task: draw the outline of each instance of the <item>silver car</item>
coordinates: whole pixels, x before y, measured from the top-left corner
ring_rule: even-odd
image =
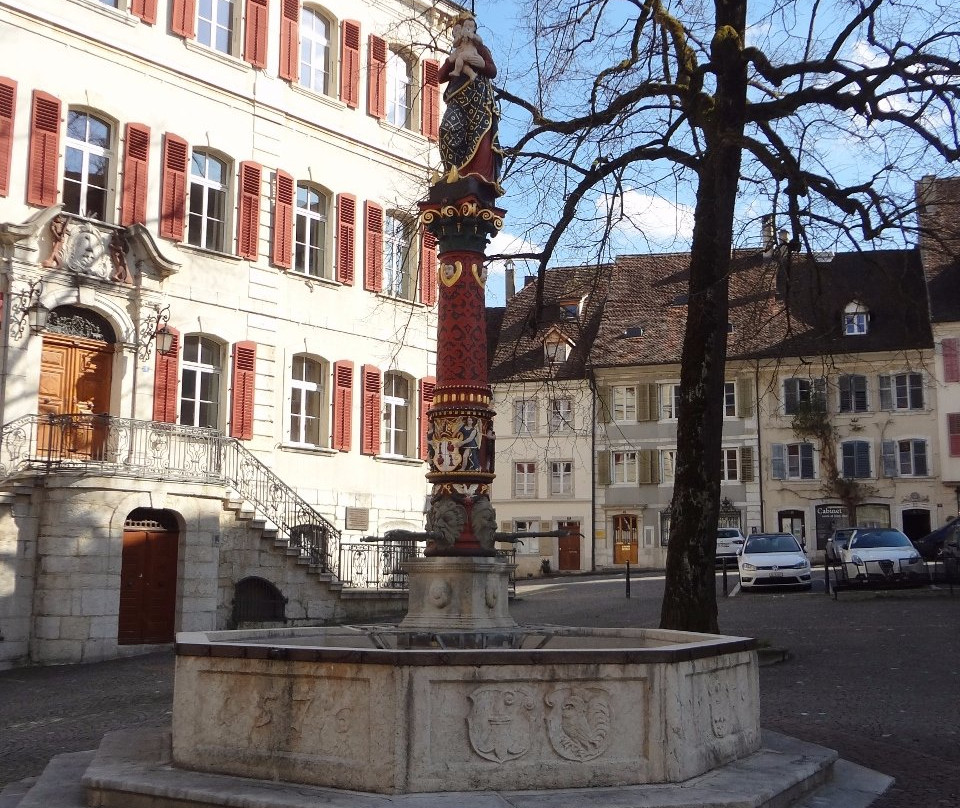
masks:
[[[926,567],[918,551],[907,536],[900,531],[892,528],[861,528],[854,531],[846,548],[841,551],[841,557],[847,577],[861,580],[880,581],[896,581],[926,576]]]
[[[747,537],[738,559],[741,588],[746,589],[775,586],[789,586],[809,589],[811,585],[811,567],[803,549],[791,533],[756,533]]]

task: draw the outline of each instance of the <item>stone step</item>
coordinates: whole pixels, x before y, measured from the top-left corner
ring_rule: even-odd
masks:
[[[85,751],[58,755],[51,760],[37,781],[22,798],[16,808],[85,808],[87,804],[81,778],[95,757],[96,751]]]
[[[0,808],[17,808],[23,797],[37,781],[39,777],[29,777],[22,780],[11,783],[4,787],[0,792]]]

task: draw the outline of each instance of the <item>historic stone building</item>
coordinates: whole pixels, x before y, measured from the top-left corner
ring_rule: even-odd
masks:
[[[176,630],[224,628],[247,620],[325,620],[362,612],[363,605],[341,591],[345,579],[377,583],[397,568],[383,559],[370,571],[349,566],[360,538],[392,528],[422,529],[426,494],[424,433],[435,373],[436,309],[435,241],[416,227],[415,206],[437,161],[435,144],[440,113],[437,52],[425,43],[442,41],[456,7],[428,2],[213,0],[14,0],[0,2],[0,24],[6,32],[0,82],[0,270],[3,298],[0,344],[0,665],[101,659],[171,641]]]

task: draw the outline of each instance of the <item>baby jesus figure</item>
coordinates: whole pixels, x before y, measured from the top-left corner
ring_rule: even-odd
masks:
[[[452,29],[453,45],[450,55],[454,62],[453,68],[450,72],[451,77],[463,74],[472,79],[477,75],[471,65],[483,66],[484,60],[476,48],[476,44],[482,44],[482,40],[476,33],[476,23],[469,18],[460,23],[455,24]]]

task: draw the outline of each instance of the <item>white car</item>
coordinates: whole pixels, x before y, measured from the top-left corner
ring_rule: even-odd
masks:
[[[718,528],[717,532],[716,547],[716,556],[717,560],[728,559],[732,560],[736,558],[745,540],[744,536],[739,528]]]
[[[803,549],[791,533],[756,533],[747,537],[738,558],[740,582],[742,589],[749,589],[773,586],[791,586],[809,589],[811,585],[811,567]]]
[[[861,580],[884,581],[898,581],[926,575],[926,568],[919,552],[907,536],[900,531],[892,528],[858,528],[851,537],[847,547],[841,550],[841,557],[847,577]]]

